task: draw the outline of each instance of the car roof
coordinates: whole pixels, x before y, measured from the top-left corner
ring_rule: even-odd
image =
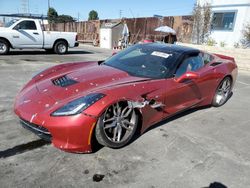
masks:
[[[158,43],[148,43],[144,44],[141,45],[145,45],[151,47],[159,48],[165,50],[167,52],[176,52],[182,54],[193,54],[200,53],[200,50],[194,48],[178,45],[174,44]]]

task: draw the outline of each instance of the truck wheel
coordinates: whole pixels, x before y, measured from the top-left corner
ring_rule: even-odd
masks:
[[[54,47],[54,52],[61,55],[64,54],[66,54],[68,50],[68,46],[66,42],[64,41],[60,41],[56,42],[56,43]]]
[[[0,39],[0,55],[4,55],[8,54],[10,48],[9,44],[6,40]]]

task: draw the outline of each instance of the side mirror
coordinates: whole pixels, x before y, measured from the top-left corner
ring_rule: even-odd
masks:
[[[19,30],[21,29],[20,25],[18,23],[13,29],[18,31]]]
[[[194,72],[187,72],[181,76],[180,77],[176,79],[176,82],[180,83],[186,80],[194,80],[199,78],[200,76],[198,73]]]

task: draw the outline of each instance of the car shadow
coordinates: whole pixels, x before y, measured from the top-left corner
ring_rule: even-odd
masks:
[[[227,188],[227,186],[219,182],[215,182],[211,183],[208,187],[201,187],[204,188]]]
[[[213,106],[210,105],[205,106],[199,107],[188,109],[179,113],[159,122],[151,126],[142,134],[140,135],[142,135],[152,130],[153,129],[154,129],[167,123],[173,121],[177,119],[185,116],[195,112],[198,111],[210,108]],[[231,92],[226,102],[225,103],[233,96],[233,92]],[[217,108],[216,106],[215,108]]]
[[[148,128],[145,132],[141,133],[140,130],[140,128],[138,128],[134,136],[130,142],[126,145],[123,147],[125,147],[131,144],[135,141],[140,137],[154,129],[158,127],[162,126],[167,123],[168,123],[177,119],[185,116],[197,111],[207,109],[211,107],[212,106],[203,106],[205,107],[200,107],[187,110],[172,116],[155,124],[154,124]],[[100,145],[96,139],[95,140],[95,136],[93,136],[92,143],[92,153],[96,153],[97,152],[105,146]],[[114,150],[120,149],[118,148],[114,148]],[[140,122],[139,124],[141,124]]]
[[[207,106],[198,107],[189,109],[176,114],[159,122],[155,124],[154,124],[148,128],[145,132],[141,133],[140,130],[142,129],[138,128],[133,138],[128,144],[123,147],[125,147],[131,144],[140,137],[148,132],[149,132],[154,129],[159,127],[165,125],[165,124],[180,118],[183,117],[184,117],[197,111],[204,110],[212,107],[211,105],[207,105]],[[92,142],[92,153],[96,153],[97,152],[105,146],[100,145],[95,138],[96,137],[93,137]],[[229,97],[228,98],[226,102],[233,96],[233,92],[231,92]],[[213,107],[216,108],[218,107]],[[119,149],[118,147],[117,149]]]
[[[10,51],[8,55],[49,55],[47,56],[52,55],[57,55],[57,54],[44,51],[31,51],[25,50],[21,50],[19,51]],[[71,50],[69,51],[64,55],[68,56],[66,55],[83,54],[94,54],[93,52],[78,50]]]
[[[186,110],[170,117],[161,121],[161,122],[155,124],[149,127],[143,134],[144,134],[156,128],[164,125],[165,124],[178,119],[182,117],[184,117],[197,111],[203,110],[206,109],[211,108],[211,106],[202,106],[204,107],[199,107],[191,109]]]

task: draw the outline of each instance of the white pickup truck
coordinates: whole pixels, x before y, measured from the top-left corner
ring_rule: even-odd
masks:
[[[58,54],[63,54],[67,53],[69,47],[71,48],[76,47],[80,44],[77,41],[77,33],[71,32],[59,32],[45,31],[44,26],[43,28],[42,20],[34,19],[20,19],[18,20],[13,20],[4,27],[0,27],[0,55],[8,54],[10,48],[17,49],[44,49],[49,52],[54,52]]]

